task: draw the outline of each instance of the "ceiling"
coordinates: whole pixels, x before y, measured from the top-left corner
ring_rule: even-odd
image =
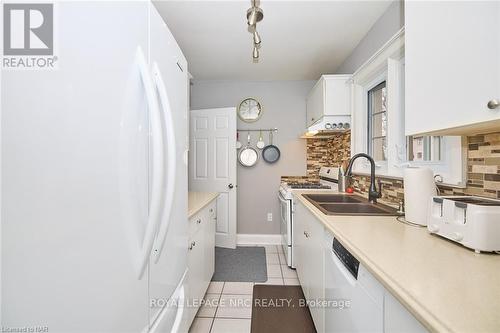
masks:
[[[260,5],[264,12],[264,18],[257,26],[262,42],[259,63],[253,63],[252,58],[253,41],[252,36],[247,30],[246,11],[251,5],[250,1],[229,0],[223,1],[203,1],[157,1],[155,4],[183,51],[189,63],[189,70],[195,79],[202,80],[315,80],[323,73],[334,73],[373,25],[389,6],[392,1],[293,1],[263,0]]]

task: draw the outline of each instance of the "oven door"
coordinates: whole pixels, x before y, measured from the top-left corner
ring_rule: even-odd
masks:
[[[278,197],[280,202],[280,230],[283,249],[285,255],[287,260],[287,264],[290,265],[290,253],[292,244],[291,223],[291,204],[292,204],[291,200],[284,198],[279,191]]]

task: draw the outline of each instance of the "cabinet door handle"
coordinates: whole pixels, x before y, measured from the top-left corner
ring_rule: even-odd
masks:
[[[211,213],[213,213],[213,209],[212,208],[208,211]]]
[[[199,224],[201,223],[201,219],[199,219],[196,221],[198,225]]]
[[[309,238],[309,233],[305,231],[304,232],[304,236],[307,238]]]
[[[189,247],[189,250],[192,250],[196,244],[196,242],[192,242]]]
[[[487,105],[488,108],[493,110],[494,109],[498,108],[500,105],[500,101],[497,99],[493,99],[489,101]]]

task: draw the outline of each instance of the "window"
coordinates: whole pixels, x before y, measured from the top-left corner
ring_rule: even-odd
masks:
[[[382,176],[403,177],[405,169],[409,167],[424,167],[432,169],[434,173],[440,175],[444,183],[461,187],[465,185],[466,156],[464,152],[465,143],[460,136],[425,136],[421,135],[405,136],[405,88],[404,29],[394,36],[378,51],[359,68],[353,73],[351,90],[352,94],[351,112],[352,116],[351,139],[351,154],[368,153],[375,159],[376,174]],[[370,172],[370,164],[363,159],[359,159],[354,163],[353,172],[365,174]]]
[[[372,156],[375,161],[387,161],[387,103],[386,105],[387,95],[386,82],[384,81],[368,91],[367,103],[368,107],[368,154]]]
[[[408,161],[421,162],[438,162],[442,160],[442,149],[443,137],[439,136],[408,136],[407,139],[407,149],[408,155],[407,157]]]

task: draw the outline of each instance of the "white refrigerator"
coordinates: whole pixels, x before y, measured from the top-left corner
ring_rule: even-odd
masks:
[[[165,332],[184,331],[182,302],[187,253],[187,156],[188,76],[186,60],[172,35],[150,1],[55,1],[54,8],[56,70],[3,70],[1,74],[1,288],[1,327],[47,327],[49,332]]]

